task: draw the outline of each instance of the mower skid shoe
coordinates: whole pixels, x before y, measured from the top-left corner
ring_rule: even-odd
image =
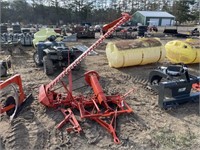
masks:
[[[34,99],[32,95],[33,94],[29,94],[23,102],[23,104],[22,102],[20,106],[18,106],[16,113],[13,115],[14,116],[9,119],[11,120],[17,117],[24,108],[31,105]]]

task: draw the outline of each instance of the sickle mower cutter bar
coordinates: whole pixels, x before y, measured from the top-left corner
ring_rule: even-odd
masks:
[[[126,113],[131,113],[132,109],[128,105],[123,99],[127,94],[123,96],[118,95],[110,96],[106,96],[103,92],[103,90],[99,83],[99,75],[94,71],[89,71],[84,74],[85,80],[89,86],[91,86],[94,92],[95,93],[91,96],[86,97],[82,95],[74,96],[72,93],[72,77],[71,70],[76,66],[93,50],[101,43],[102,43],[104,39],[113,33],[117,27],[130,19],[130,17],[128,14],[124,13],[121,18],[116,21],[112,26],[110,30],[106,33],[72,63],[59,75],[51,82],[46,85],[42,85],[39,90],[39,102],[46,106],[55,108],[63,106],[68,107],[67,109],[62,108],[60,109],[63,114],[65,118],[57,127],[59,130],[65,123],[70,122],[73,126],[67,129],[67,131],[72,131],[79,132],[82,130],[71,109],[76,109],[79,111],[81,118],[87,118],[95,121],[107,130],[113,137],[115,143],[121,143],[116,135],[116,117],[121,114]],[[59,81],[62,84],[65,90],[66,94],[57,93],[56,91],[52,90]],[[61,79],[66,75],[68,75],[69,85],[67,86]]]

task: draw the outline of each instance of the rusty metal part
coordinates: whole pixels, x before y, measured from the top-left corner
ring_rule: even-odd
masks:
[[[119,21],[123,19],[123,17],[119,18],[115,20],[108,24],[104,25],[102,29],[103,33],[105,33],[109,31],[109,30],[113,28],[113,26],[115,26]]]
[[[93,88],[94,94],[90,99],[80,98],[78,104],[78,108],[80,112],[81,118],[88,118],[93,120],[100,124],[103,127],[110,133],[112,134],[115,143],[119,145],[120,141],[117,136],[116,133],[116,119],[118,115],[126,113],[130,113],[133,112],[133,111],[120,95],[106,96],[103,92],[102,88],[99,83],[98,81],[99,79],[99,75],[94,71],[90,71],[86,73],[85,74],[85,79],[88,84]],[[125,97],[130,93],[134,90],[132,90],[122,96]],[[110,123],[108,123],[104,120],[109,120],[111,117]]]
[[[192,88],[195,90],[200,91],[200,83],[194,83],[196,84],[192,84]]]
[[[19,96],[19,103],[20,105],[23,101],[25,97],[24,91],[23,90],[21,76],[18,74],[15,75],[10,78],[6,80],[1,83],[0,84],[0,89],[2,89],[6,87],[11,84],[16,84],[19,88],[20,95]]]
[[[107,122],[102,119],[98,118],[90,118],[95,121],[105,128],[113,137],[114,141],[116,144],[120,144],[120,141],[116,134],[116,124],[117,120],[116,122],[117,116],[117,109],[113,115],[112,119],[111,119],[110,123]]]
[[[16,107],[15,106],[14,104],[10,104],[10,105],[2,107],[0,107],[0,114],[1,114],[10,110]]]
[[[70,127],[66,129],[68,132],[74,131],[80,133],[82,129],[81,128],[72,111],[70,108],[66,109],[61,108],[60,110],[64,116],[65,117],[64,120],[63,120],[58,124],[56,128],[59,129],[60,129],[68,122],[70,122],[73,126],[74,127]]]
[[[27,101],[33,100],[29,97],[31,97],[31,93],[30,95],[26,97],[26,96],[23,89],[21,77],[18,73],[10,78],[4,81],[1,81],[0,84],[0,90],[1,90],[9,86],[10,86],[14,89],[15,93],[15,97],[13,97],[11,96],[6,99],[6,102],[4,106],[0,103],[0,114],[6,112],[8,116],[9,115],[11,120],[21,111],[22,107],[24,107],[26,103],[27,104],[26,100]]]
[[[79,132],[82,130],[71,110],[74,108],[79,110],[81,118],[86,118],[91,119],[95,121],[105,128],[109,132],[112,134],[115,143],[121,143],[116,135],[116,117],[121,114],[134,112],[124,100],[124,96],[125,98],[129,92],[123,96],[118,95],[106,96],[104,93],[102,88],[99,83],[99,75],[94,71],[90,71],[85,73],[85,79],[87,83],[91,86],[94,92],[93,96],[89,97],[84,97],[83,95],[75,96],[72,93],[72,77],[71,70],[76,66],[93,50],[100,44],[102,43],[104,39],[113,33],[117,27],[130,19],[130,15],[123,13],[123,16],[116,21],[112,24],[112,28],[107,32],[74,61],[60,74],[52,81],[46,85],[42,85],[39,89],[39,97],[38,95],[39,102],[48,107],[56,108],[62,106],[67,107],[72,109],[61,109],[61,111],[65,117],[65,118],[57,127],[59,130],[65,123],[70,122],[74,127],[66,129],[69,131],[73,130]],[[64,94],[57,93],[53,88],[59,81],[64,88],[66,93]],[[68,78],[69,85],[67,86],[62,80],[66,74]],[[111,118],[110,122],[106,122],[105,120],[109,120]]]

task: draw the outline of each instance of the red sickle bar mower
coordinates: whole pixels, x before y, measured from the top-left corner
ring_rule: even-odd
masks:
[[[124,99],[131,91],[124,95],[125,96],[115,95],[109,96],[105,95],[99,82],[99,76],[97,72],[93,71],[89,71],[84,74],[85,80],[88,85],[92,87],[94,93],[91,97],[86,97],[82,95],[74,96],[72,92],[72,77],[71,70],[76,66],[93,50],[100,44],[102,43],[104,39],[113,33],[117,27],[130,19],[130,15],[124,13],[121,18],[117,20],[107,32],[91,46],[81,55],[72,63],[60,74],[52,81],[46,85],[42,85],[39,89],[39,94],[38,98],[40,103],[48,107],[54,108],[58,108],[63,106],[68,108],[67,109],[61,108],[61,111],[65,117],[63,121],[58,124],[57,129],[61,128],[65,123],[70,122],[73,126],[67,129],[67,131],[72,131],[79,132],[82,130],[72,111],[73,109],[77,109],[79,111],[81,118],[87,118],[95,121],[103,127],[113,136],[114,142],[118,144],[120,142],[116,134],[116,117],[121,114],[134,112],[129,106],[124,100]],[[65,94],[58,93],[53,89],[57,83],[61,83],[65,90]],[[68,86],[61,80],[68,74],[68,80],[69,84]]]
[[[22,109],[22,108],[31,103],[33,99],[31,94],[30,94],[26,97],[23,90],[21,77],[18,73],[10,78],[4,81],[0,81],[0,90],[6,89],[9,85],[15,93],[13,94],[16,96],[11,96],[7,97],[4,103],[2,105],[0,101],[0,114],[6,113],[10,118],[11,120],[18,115],[18,114]]]

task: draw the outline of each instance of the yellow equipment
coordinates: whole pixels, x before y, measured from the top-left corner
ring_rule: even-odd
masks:
[[[187,39],[184,41],[178,40],[174,40],[169,42],[165,45],[166,53],[166,57],[173,63],[182,63],[186,64],[199,63],[200,61],[200,50],[199,39]]]
[[[144,65],[146,64],[158,62],[164,59],[166,54],[165,51],[164,47],[158,38],[139,38],[141,39],[131,40],[123,40],[115,42],[109,42],[106,47],[106,53],[110,68],[111,67],[117,68],[124,67],[138,65]]]

